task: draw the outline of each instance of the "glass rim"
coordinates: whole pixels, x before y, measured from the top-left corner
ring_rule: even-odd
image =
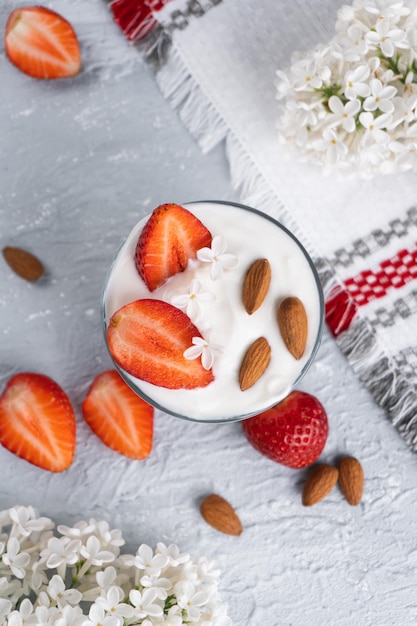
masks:
[[[114,266],[133,229],[129,232],[116,253],[106,275],[101,294],[101,320],[105,343],[108,352],[115,368],[126,384],[141,398],[156,409],[171,416],[193,422],[211,424],[231,423],[245,420],[268,410],[283,400],[292,392],[305,376],[315,358],[321,343],[324,326],[324,316],[325,306],[323,290],[318,272],[307,250],[295,234],[275,218],[254,207],[231,201],[215,200],[198,200],[180,204],[185,207],[198,204],[215,204],[235,207],[258,215],[262,218],[268,220],[291,238],[303,254],[312,272],[316,285],[319,303],[319,321],[314,344],[308,358],[298,375],[291,384],[287,393],[279,400],[274,399],[270,404],[260,410],[252,411],[244,414],[212,419],[187,416],[172,409],[168,409],[153,398],[149,396],[132,381],[129,374],[114,361],[109,350],[106,333],[107,327],[105,293]],[[138,221],[146,219],[148,214]]]

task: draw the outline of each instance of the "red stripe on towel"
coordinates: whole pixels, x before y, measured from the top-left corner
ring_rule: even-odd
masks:
[[[357,312],[358,308],[367,304],[372,301],[385,297],[391,288],[398,289],[417,278],[417,247],[410,250],[404,249],[400,251],[393,257],[381,263],[376,270],[366,270],[353,277],[348,279],[340,286],[331,291],[326,301],[326,321],[332,333],[336,337],[349,328]]]

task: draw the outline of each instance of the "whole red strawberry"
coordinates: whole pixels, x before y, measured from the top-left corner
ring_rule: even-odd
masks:
[[[312,464],[320,455],[325,445],[328,434],[328,419],[324,408],[320,402],[313,396],[301,391],[293,391],[280,403],[254,417],[244,420],[242,424],[245,433],[250,443],[261,453],[276,462],[295,469],[305,467]]]

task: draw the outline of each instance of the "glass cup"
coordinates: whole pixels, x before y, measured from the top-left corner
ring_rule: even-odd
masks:
[[[213,366],[214,381],[205,387],[194,389],[166,389],[135,378],[115,363],[115,367],[129,386],[147,402],[163,412],[188,420],[207,422],[230,422],[245,419],[260,413],[281,401],[297,386],[312,364],[320,344],[323,329],[324,311],[324,298],[318,275],[310,256],[295,236],[275,219],[253,208],[238,204],[219,201],[202,201],[182,205],[206,226],[214,238],[222,238],[223,254],[232,255],[237,261],[238,267],[220,267],[220,277],[215,280],[211,279],[210,263],[191,261],[186,270],[168,279],[166,283],[151,293],[136,270],[134,257],[137,240],[149,216],[142,219],[133,229],[118,253],[107,275],[102,296],[102,308],[105,337],[110,318],[121,306],[142,298],[156,298],[172,302],[179,295],[189,294],[191,282],[198,279],[200,292],[211,292],[214,296],[208,304],[202,302],[198,321],[194,322],[205,338],[210,337],[209,344],[219,346]],[[277,311],[280,303],[287,297],[295,297],[301,300],[307,315],[308,330],[304,354],[298,360],[291,355],[284,342],[277,319]],[[257,259],[267,259],[271,268],[271,283],[261,307],[249,316],[242,303],[243,284],[248,267]],[[271,348],[271,359],[264,373],[254,385],[242,392],[239,383],[239,372],[244,354],[253,341],[262,336],[266,338]]]

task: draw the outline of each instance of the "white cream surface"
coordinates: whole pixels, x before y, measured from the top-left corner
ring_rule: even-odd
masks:
[[[224,270],[220,279],[213,281],[210,276],[210,265],[192,260],[184,272],[176,274],[154,292],[150,292],[136,270],[134,256],[137,241],[140,233],[149,216],[140,221],[134,228],[119,252],[110,271],[104,294],[104,311],[106,324],[115,311],[128,303],[141,298],[154,298],[171,302],[174,297],[188,292],[192,280],[197,279],[201,285],[201,291],[214,293],[215,301],[202,304],[201,317],[195,324],[207,342],[222,346],[223,352],[216,356],[213,367],[214,381],[204,388],[171,390],[153,385],[122,372],[130,385],[150,402],[169,413],[200,421],[226,421],[250,416],[264,410],[283,399],[305,372],[320,340],[322,321],[321,293],[311,263],[302,247],[282,228],[266,216],[234,205],[209,202],[200,202],[184,205],[204,223],[214,237],[220,234],[227,242],[227,253],[238,257],[240,263],[236,269]],[[307,314],[309,327],[305,354],[297,361],[288,351],[282,339],[277,321],[277,310],[280,302],[288,296],[297,296],[303,303]],[[268,293],[261,307],[250,316],[242,304],[242,288],[245,275],[252,262],[265,257],[271,265],[271,282]],[[239,384],[239,372],[244,354],[253,341],[263,335],[271,345],[271,360],[262,377],[249,389],[241,391]]]

